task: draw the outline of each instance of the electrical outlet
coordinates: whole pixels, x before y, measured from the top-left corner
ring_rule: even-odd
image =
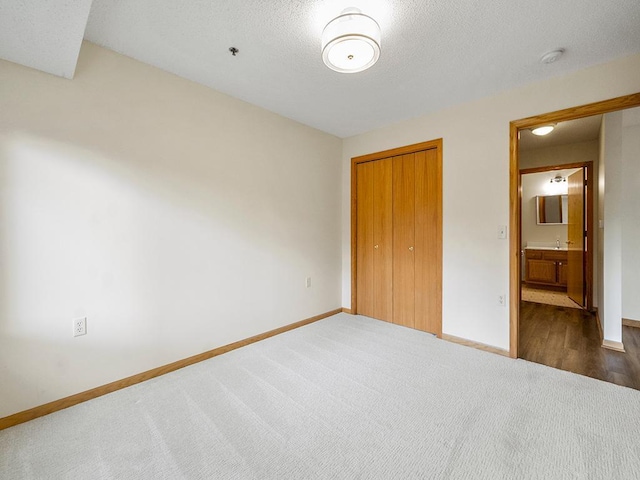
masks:
[[[498,296],[498,305],[503,306],[507,305],[506,304],[506,296],[503,294]]]
[[[311,277],[307,277],[306,280],[306,284],[305,282],[306,288],[310,288],[311,286]]]
[[[73,336],[75,337],[79,336],[86,335],[87,331],[87,321],[86,316],[85,318],[77,319],[73,321]]]

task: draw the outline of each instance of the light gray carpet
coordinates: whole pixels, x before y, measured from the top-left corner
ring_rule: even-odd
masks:
[[[520,360],[513,360],[442,341],[420,332],[365,318],[341,314],[60,412],[0,432],[0,479],[353,479],[405,479],[418,478],[459,479],[576,478],[591,479],[638,478],[640,470],[640,392]]]

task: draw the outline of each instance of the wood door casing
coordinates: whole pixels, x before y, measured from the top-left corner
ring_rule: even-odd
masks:
[[[415,328],[415,274],[414,261],[415,239],[415,153],[404,155],[393,158],[393,291],[393,322],[411,328]]]
[[[393,234],[393,213],[392,209],[393,205],[392,193],[393,167],[393,159],[389,158],[369,163],[373,164],[373,250],[373,317],[390,322],[393,317]]]
[[[568,177],[568,230],[567,283],[567,292],[569,297],[575,302],[584,307],[585,306],[584,269],[585,258],[584,251],[584,234],[585,230],[584,225],[585,214],[584,209],[584,196],[585,186],[584,169],[581,169]]]

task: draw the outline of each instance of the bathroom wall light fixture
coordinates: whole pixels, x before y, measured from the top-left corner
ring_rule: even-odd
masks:
[[[531,129],[531,132],[535,135],[539,136],[543,136],[548,134],[552,132],[555,128],[556,124],[550,124]]]
[[[356,73],[366,70],[376,63],[380,55],[381,32],[378,23],[372,18],[364,14],[358,8],[346,8],[342,13],[327,24],[322,33],[322,57],[325,64],[332,70],[343,73]]]

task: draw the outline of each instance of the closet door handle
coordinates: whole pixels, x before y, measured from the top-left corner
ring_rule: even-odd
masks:
[[[409,251],[413,251],[414,249],[414,248],[412,245],[410,248],[409,246]]]
[[[376,249],[380,248],[379,247],[379,245],[377,244],[373,247]]]

